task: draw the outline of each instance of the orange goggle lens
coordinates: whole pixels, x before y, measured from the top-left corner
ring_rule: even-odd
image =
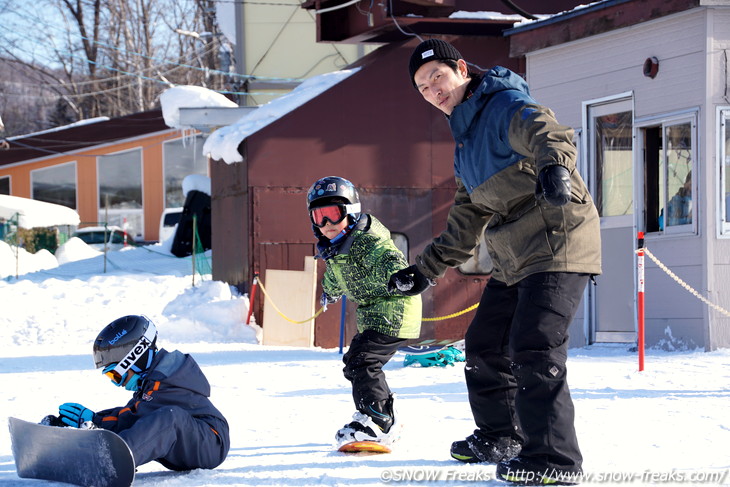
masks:
[[[320,228],[325,226],[327,221],[333,224],[339,224],[347,215],[345,208],[341,205],[333,205],[331,206],[327,206],[315,208],[310,211],[310,219],[314,225]]]
[[[117,364],[111,364],[103,370],[103,374],[112,380],[117,385],[121,384],[123,377],[118,372],[114,370]]]

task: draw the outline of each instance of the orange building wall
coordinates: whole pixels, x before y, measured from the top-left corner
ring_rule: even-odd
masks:
[[[71,162],[76,162],[77,208],[81,222],[97,222],[99,209],[98,198],[97,157],[100,156],[135,149],[142,149],[142,159],[144,222],[144,240],[157,240],[159,236],[159,219],[164,207],[163,142],[180,138],[180,132],[175,129],[150,136],[136,138],[125,142],[96,147],[74,153],[48,157],[38,161],[19,164],[11,167],[0,167],[0,177],[10,176],[11,195],[20,197],[31,198],[31,171]]]

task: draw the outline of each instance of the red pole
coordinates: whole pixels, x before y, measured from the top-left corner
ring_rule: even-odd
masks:
[[[250,324],[250,319],[252,314],[254,301],[255,296],[258,282],[258,273],[254,271],[254,276],[251,289],[249,304],[249,309],[247,314],[246,323],[247,325]]]
[[[645,326],[644,317],[644,287],[645,283],[644,272],[644,232],[638,232],[638,249],[637,256],[638,278],[638,341],[639,371],[644,371],[644,350],[645,346],[644,339]]]

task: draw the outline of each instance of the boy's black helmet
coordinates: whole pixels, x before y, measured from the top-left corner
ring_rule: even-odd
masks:
[[[129,315],[117,319],[105,327],[96,338],[93,345],[93,355],[96,368],[102,368],[114,363],[118,363],[119,372],[125,372],[133,368],[135,372],[143,372],[148,368],[157,349],[156,345],[157,333],[156,327],[148,318],[138,315]]]
[[[345,201],[348,214],[352,215],[355,221],[359,218],[361,210],[360,200],[358,191],[352,183],[346,179],[334,176],[329,176],[317,180],[309,189],[307,193],[307,206],[308,210],[315,208],[332,204],[340,199]]]

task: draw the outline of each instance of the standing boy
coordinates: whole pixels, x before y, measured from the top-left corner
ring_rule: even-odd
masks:
[[[345,377],[351,382],[353,399],[357,410],[352,421],[337,432],[336,439],[340,445],[355,441],[372,441],[388,444],[397,439],[396,428],[397,424],[392,395],[382,368],[406,340],[420,335],[421,313],[421,296],[406,296],[388,291],[387,284],[391,274],[408,266],[407,261],[391,239],[389,230],[372,215],[361,213],[359,194],[351,182],[343,178],[330,176],[317,180],[307,192],[307,204],[314,234],[318,241],[318,256],[326,261],[326,269],[322,284],[323,290],[322,305],[334,303],[343,295],[358,305],[356,312],[358,333],[353,337],[348,351],[343,357]]]
[[[168,469],[179,471],[215,468],[225,460],[230,447],[229,430],[226,420],[210,401],[210,385],[193,357],[178,351],[169,352],[156,346],[157,332],[153,323],[144,316],[130,315],[115,320],[103,329],[94,342],[93,353],[95,363],[114,384],[133,392],[133,398],[124,406],[95,412],[77,403],[66,403],[59,406],[59,417],[47,416],[43,422],[54,426],[97,427],[113,431],[123,438],[130,448],[137,466],[156,460]]]
[[[470,72],[463,57],[450,43],[431,38],[415,48],[409,63],[410,81],[424,99],[446,115],[456,144],[454,164],[457,188],[445,231],[428,244],[412,266],[393,275],[390,286],[408,295],[421,293],[448,269],[466,262],[481,239],[485,238],[495,267],[465,337],[466,355],[465,374],[470,404],[477,428],[473,435],[452,444],[451,455],[460,461],[496,463],[499,479],[517,483],[568,483],[582,474],[582,458],[574,426],[574,409],[567,382],[568,331],[591,275],[601,273],[601,258],[599,216],[586,186],[577,170],[573,131],[557,122],[552,111],[534,101],[524,80],[510,70],[497,66],[480,75]]]

